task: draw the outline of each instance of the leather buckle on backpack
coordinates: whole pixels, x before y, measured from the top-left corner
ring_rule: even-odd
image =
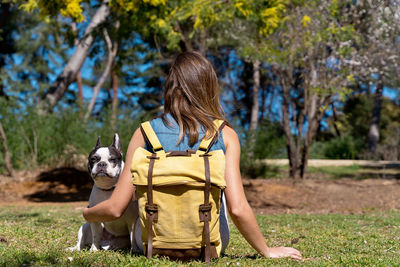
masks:
[[[148,217],[150,216],[154,216],[153,219],[153,221],[157,221],[158,217],[158,208],[157,204],[150,204],[146,203],[145,208],[146,213]]]
[[[183,156],[189,157],[193,154],[195,154],[195,151],[190,149],[189,149],[185,151],[170,151],[166,156],[166,157]]]
[[[159,157],[153,155],[151,156],[147,156],[148,159],[159,159]]]
[[[210,202],[209,204],[201,204],[199,207],[199,212],[200,222],[204,222],[207,218],[207,221],[211,221],[211,210],[212,206]]]

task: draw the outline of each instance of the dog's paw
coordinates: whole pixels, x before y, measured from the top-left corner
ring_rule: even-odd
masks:
[[[90,250],[91,251],[96,251],[100,250],[100,246],[96,246],[95,244],[92,244]]]
[[[69,247],[64,250],[72,252],[75,251],[80,251],[80,250],[79,246],[75,246],[73,247]]]

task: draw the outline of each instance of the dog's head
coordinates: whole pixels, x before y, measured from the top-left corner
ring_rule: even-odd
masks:
[[[88,160],[88,170],[96,185],[98,187],[101,189],[108,190],[112,188],[116,183],[123,168],[123,163],[121,146],[118,134],[115,134],[113,142],[110,146],[106,147],[102,147],[100,141],[100,137],[98,137],[97,142],[94,148],[89,155]]]

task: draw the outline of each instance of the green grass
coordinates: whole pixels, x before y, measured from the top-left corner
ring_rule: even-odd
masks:
[[[212,262],[213,266],[311,266],[400,266],[400,211],[387,211],[369,213],[361,215],[282,215],[256,216],[262,231],[270,246],[292,246],[302,251],[306,260],[300,263],[287,259],[266,259],[256,256],[255,252],[240,235],[235,227],[231,227],[231,240],[225,256]],[[186,264],[180,264],[163,259],[155,258],[149,260],[142,256],[133,256],[126,252],[110,251],[91,252],[87,251],[75,252],[67,252],[64,248],[75,245],[78,228],[84,222],[80,210],[71,205],[54,205],[0,206],[0,266],[180,266],[196,266],[204,264],[196,261]]]
[[[372,178],[395,179],[400,179],[400,169],[397,167],[389,167],[387,168],[362,166],[356,164],[348,166],[324,166],[318,167],[308,166],[307,171],[307,177],[323,179],[333,179],[350,178],[358,180]],[[276,165],[270,164],[266,165],[262,164],[252,164],[243,175],[248,178],[262,178],[283,179],[288,177],[289,173],[289,169],[288,165]]]
[[[307,173],[308,174],[314,177],[315,176],[326,179],[336,179],[345,177],[349,177],[359,179],[371,178],[375,175],[371,175],[371,172],[364,168],[358,165],[352,165],[350,166],[333,166],[313,167],[309,166]],[[253,164],[244,168],[244,176],[250,178],[255,178],[280,179],[287,178],[289,173],[289,169],[288,165],[276,165],[270,164],[266,165],[261,163],[257,164]],[[368,177],[369,174],[371,177]]]
[[[362,168],[358,165],[352,165],[348,166],[334,166],[314,167],[308,167],[308,173],[312,174],[317,173],[325,174],[326,175],[332,179],[336,179],[346,177],[356,177],[359,175]]]

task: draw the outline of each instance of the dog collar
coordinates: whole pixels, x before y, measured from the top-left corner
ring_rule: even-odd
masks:
[[[109,189],[105,189],[99,188],[100,190],[105,191],[113,191],[115,188],[115,186],[114,186]]]

